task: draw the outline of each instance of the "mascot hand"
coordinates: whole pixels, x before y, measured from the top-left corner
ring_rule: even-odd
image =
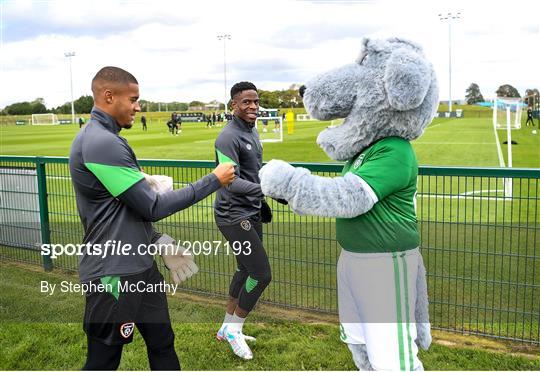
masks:
[[[259,174],[261,181],[261,186],[263,194],[275,199],[282,199],[286,201],[292,196],[289,184],[295,172],[295,168],[286,162],[279,160],[272,160],[260,169]]]
[[[166,266],[170,271],[175,284],[179,284],[197,273],[199,269],[195,263],[192,255],[188,254],[184,255],[185,249],[182,247],[177,246],[175,240],[165,234],[164,234],[154,243],[159,247],[163,261]]]

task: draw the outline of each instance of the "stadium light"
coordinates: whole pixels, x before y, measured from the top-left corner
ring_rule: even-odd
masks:
[[[71,98],[71,102],[72,120],[72,124],[76,123],[75,122],[74,100],[73,95],[73,88],[72,69],[72,58],[70,58],[75,56],[75,52],[65,52],[64,54],[67,59],[68,57],[69,62],[70,74],[70,80]]]
[[[227,71],[226,64],[226,40],[231,40],[231,35],[229,34],[219,34],[217,37],[218,40],[223,40],[224,60],[224,99],[225,113],[227,113],[227,103],[228,101],[227,96],[228,98],[227,91],[227,82],[226,69]]]
[[[452,110],[452,103],[451,72],[452,70],[451,65],[452,61],[451,54],[451,28],[452,20],[461,19],[461,13],[459,12],[455,13],[449,12],[446,15],[442,14],[438,14],[440,21],[448,21],[448,40],[449,56],[449,101],[448,112],[450,113]]]

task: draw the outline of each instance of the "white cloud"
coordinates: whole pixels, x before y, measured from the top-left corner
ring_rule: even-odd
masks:
[[[250,79],[261,89],[284,89],[293,83],[303,82],[316,73],[351,62],[358,54],[362,37],[398,36],[408,38],[421,44],[434,65],[440,81],[441,99],[448,98],[448,25],[439,20],[438,14],[450,11],[460,11],[463,17],[452,25],[452,98],[462,98],[468,85],[474,81],[479,85],[485,97],[491,97],[500,84],[510,83],[523,93],[526,88],[540,87],[540,78],[536,65],[539,59],[540,27],[538,18],[540,4],[537,0],[495,1],[403,1],[395,0],[373,1],[297,1],[293,0],[259,1],[234,0],[224,1],[166,1],[154,0],[122,1],[118,0],[74,1],[53,0],[49,1],[9,0],[0,3],[2,36],[0,59],[1,107],[14,102],[43,97],[49,107],[59,105],[69,100],[69,66],[63,52],[76,51],[73,61],[74,96],[90,94],[90,80],[100,67],[110,65],[124,67],[139,79],[142,98],[159,101],[223,100],[223,44],[215,36],[223,31],[233,36],[227,43],[228,83]]]

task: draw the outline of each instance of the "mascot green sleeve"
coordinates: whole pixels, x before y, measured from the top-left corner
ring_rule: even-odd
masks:
[[[418,167],[416,156],[409,141],[418,138],[433,118],[438,105],[438,86],[433,68],[417,44],[394,37],[387,40],[364,40],[362,52],[356,62],[317,76],[300,89],[307,112],[314,118],[321,120],[344,118],[342,126],[324,129],[316,141],[331,159],[346,162],[340,177],[329,178],[312,175],[307,169],[293,167],[283,161],[273,160],[260,170],[262,191],[270,197],[287,200],[294,213],[336,218],[336,235],[342,250],[338,263],[338,304],[342,339],[350,349],[356,366],[362,370],[422,370],[423,366],[418,357],[418,346],[427,349],[431,342],[425,270],[420,252],[415,202]]]

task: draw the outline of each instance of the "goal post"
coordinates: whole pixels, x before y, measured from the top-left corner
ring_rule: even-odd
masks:
[[[493,108],[493,120],[495,128],[503,130],[508,128],[513,129],[521,129],[521,124],[522,108],[523,104],[521,98],[496,97],[494,101]]]
[[[48,114],[32,114],[32,125],[58,125],[59,121],[57,116],[58,115],[50,113],[46,113]]]
[[[507,162],[506,167],[511,168],[513,163],[512,154],[512,130],[521,129],[522,102],[521,98],[496,97],[493,106],[493,125],[495,132],[498,130],[506,130],[507,144]],[[512,178],[506,178],[503,180],[504,186],[504,193],[505,197],[511,198],[513,194],[513,182]]]
[[[257,117],[255,124],[258,132],[260,141],[263,142],[283,142],[283,121],[281,116],[277,116],[275,117]]]

